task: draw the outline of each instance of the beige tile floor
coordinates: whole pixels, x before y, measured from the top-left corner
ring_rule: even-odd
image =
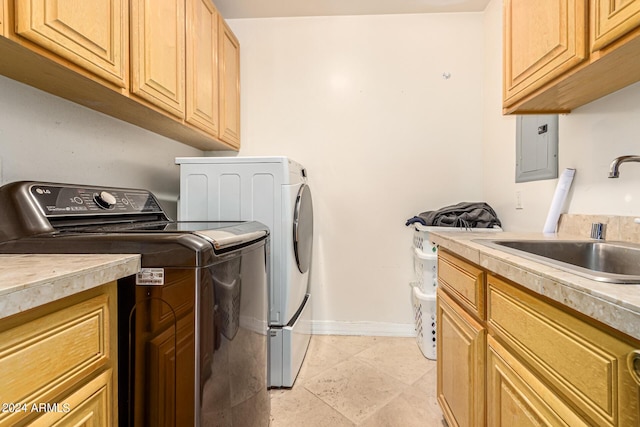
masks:
[[[420,351],[414,338],[313,335],[301,370],[293,389],[271,390],[271,427],[341,427],[345,426],[390,427],[400,426],[441,427],[446,426],[436,400],[436,362],[425,358]]]

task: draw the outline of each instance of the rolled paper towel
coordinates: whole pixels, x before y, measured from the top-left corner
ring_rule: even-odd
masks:
[[[556,189],[548,214],[543,230],[543,233],[556,233],[559,217],[572,183],[573,178],[576,170],[574,169],[567,168],[562,173],[558,182]]]

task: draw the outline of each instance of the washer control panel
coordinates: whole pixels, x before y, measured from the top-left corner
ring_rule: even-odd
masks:
[[[30,187],[30,193],[33,199],[45,216],[72,216],[114,214],[162,213],[163,211],[153,194],[145,190],[109,188],[52,185],[44,184],[35,184]]]

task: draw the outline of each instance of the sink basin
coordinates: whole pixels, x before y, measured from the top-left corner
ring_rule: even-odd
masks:
[[[597,281],[612,283],[640,284],[640,245],[625,242],[589,241],[563,240],[495,240],[475,239],[474,242],[558,268]]]

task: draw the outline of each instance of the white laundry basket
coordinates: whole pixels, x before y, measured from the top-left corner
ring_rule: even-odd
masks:
[[[412,225],[414,229],[413,238],[413,245],[412,249],[413,253],[415,278],[422,292],[430,295],[435,293],[437,286],[437,260],[438,248],[436,244],[431,241],[430,233],[434,231],[459,232],[471,231],[463,228],[429,226],[425,226],[416,223]],[[497,226],[493,228],[473,228],[472,231],[477,232],[499,232],[503,230]]]
[[[430,254],[437,255],[437,246],[430,240],[429,235],[429,231],[433,229],[442,229],[445,227],[429,227],[423,226],[419,224],[414,224],[413,247],[421,251],[426,254]]]
[[[417,286],[412,286],[412,300],[415,318],[416,340],[419,347],[425,357],[432,360],[436,360],[436,294],[431,295],[421,292]]]
[[[416,247],[414,247],[414,269],[415,277],[421,291],[424,293],[431,295],[435,294],[437,286],[437,254],[433,254],[425,253]]]
[[[413,255],[415,282],[411,283],[412,293],[412,304],[414,309],[417,344],[426,358],[436,360],[436,306],[437,274],[437,262],[438,246],[431,241],[430,232],[436,231],[459,232],[471,231],[463,228],[426,226],[416,223],[412,225],[414,229],[412,251]],[[482,229],[474,228],[473,232],[501,232],[500,227]]]

